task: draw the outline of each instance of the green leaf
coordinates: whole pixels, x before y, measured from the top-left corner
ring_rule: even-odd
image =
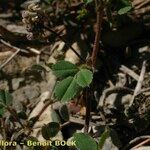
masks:
[[[77,82],[79,86],[84,87],[88,86],[92,81],[93,77],[93,73],[89,70],[85,69],[82,69],[77,73],[76,78]]]
[[[42,136],[47,140],[48,140],[52,137],[55,137],[59,131],[60,130],[60,126],[59,123],[55,122],[51,122],[48,124],[43,126],[41,132],[42,130]]]
[[[99,141],[98,145],[99,149],[100,150],[102,149],[104,144],[106,140],[109,136],[110,134],[110,130],[108,129],[106,129],[102,134]]]
[[[79,87],[77,83],[76,82],[75,78],[73,77],[69,77],[59,82],[56,86],[54,92],[54,94],[57,99],[62,101],[63,102],[69,101],[70,100],[76,95],[79,90]]]
[[[93,138],[86,134],[82,133],[75,133],[74,135],[74,139],[76,142],[76,147],[81,150],[97,150],[97,144],[95,140]]]
[[[62,105],[64,106],[61,106],[59,110],[60,116],[61,116],[63,120],[68,121],[69,121],[70,116],[69,115],[68,107],[66,105]]]
[[[75,75],[78,71],[78,68],[76,67],[77,66],[67,61],[61,60],[63,61],[60,61],[52,66],[52,69],[54,73],[57,77],[61,77],[62,78],[67,77],[71,75],[71,76]]]
[[[118,14],[121,15],[125,14],[131,10],[132,8],[132,6],[127,6],[123,8],[121,8],[118,12]]]
[[[8,91],[2,90],[0,92],[0,117],[2,117],[5,111],[5,106],[8,106],[12,104],[12,95],[11,97],[10,93],[6,92]]]
[[[4,104],[4,105],[8,106],[12,104],[12,95],[11,97],[10,93],[6,92],[8,91],[2,90],[0,92],[0,103]],[[3,105],[0,105],[0,107],[3,107]]]
[[[0,110],[0,119],[2,117],[5,111],[5,109],[1,107]]]

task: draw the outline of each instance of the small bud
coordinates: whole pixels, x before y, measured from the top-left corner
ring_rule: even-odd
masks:
[[[41,10],[39,6],[39,5],[33,3],[28,6],[28,10],[32,12],[32,11],[35,12]]]
[[[27,34],[27,38],[28,40],[32,40],[33,38],[33,32],[32,34],[31,32]]]
[[[36,4],[33,3],[31,4],[29,4],[27,8],[29,11],[32,11],[32,7]]]
[[[36,5],[32,7],[33,12],[34,11],[38,11],[42,9],[38,6],[40,5]]]

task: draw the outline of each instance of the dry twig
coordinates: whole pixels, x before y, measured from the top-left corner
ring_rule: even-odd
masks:
[[[17,49],[19,50],[15,50],[17,51],[11,55],[1,66],[0,64],[0,70],[10,62],[20,51],[20,49]]]
[[[143,82],[145,73],[146,71],[146,61],[144,61],[142,67],[139,79],[136,86],[131,100],[130,105],[130,107],[133,103],[135,97],[140,91],[142,87]]]
[[[129,142],[123,149],[124,150],[129,150],[129,146],[130,147],[134,144],[138,142],[140,140],[144,140],[144,141],[148,139],[150,139],[150,135],[146,135],[138,137],[137,137]]]
[[[85,62],[85,59],[83,58],[82,57],[69,43],[60,35],[56,32],[51,29],[50,27],[46,26],[44,26],[44,28],[52,33],[56,36],[62,41],[66,44],[66,46],[72,50],[78,57],[81,61]]]
[[[19,52],[30,53],[27,51],[30,51],[35,54],[38,55],[41,53],[41,52],[33,48],[28,47],[28,50],[27,50],[20,48],[17,47],[12,45],[5,41],[1,39],[0,38],[0,42],[7,46],[8,47],[13,49],[16,50],[4,63],[0,66],[0,70],[1,69],[9,63]]]
[[[98,108],[100,108],[104,105],[106,97],[113,93],[115,93],[121,91],[126,92],[132,94],[133,94],[133,90],[127,87],[112,87],[110,88],[109,88],[105,90],[104,91],[99,101]]]
[[[40,51],[34,48],[28,47],[27,47],[29,51],[30,51],[35,54],[40,55],[42,53]]]
[[[0,39],[0,42],[7,46],[8,47],[13,49],[17,51],[19,49],[20,49],[21,52],[28,53],[28,51],[24,49],[21,49],[12,45],[2,39]]]
[[[150,142],[150,138],[149,138],[145,140],[140,143],[132,148],[131,150],[135,150],[140,147],[144,145],[145,144]]]
[[[133,71],[127,67],[123,65],[121,65],[120,70],[121,71],[126,74],[127,74],[137,81],[139,80],[139,75],[137,74]]]
[[[144,6],[145,5],[149,5],[150,1],[150,0],[134,0],[133,3],[132,3],[136,10],[137,9],[138,9]]]

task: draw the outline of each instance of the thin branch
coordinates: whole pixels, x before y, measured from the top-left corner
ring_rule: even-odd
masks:
[[[124,150],[129,150],[129,149],[133,144],[138,142],[139,140],[143,140],[150,139],[150,135],[145,135],[143,136],[137,137],[129,142],[123,149]]]
[[[139,0],[141,1],[134,0],[132,3],[135,9],[139,9],[145,5],[149,5],[150,1],[150,0],[145,0],[143,1]]]
[[[39,119],[40,117],[44,112],[47,108],[48,107],[50,107],[48,106],[54,103],[54,101],[47,101],[38,114],[36,115],[34,120],[30,126],[30,128],[27,134],[28,135],[30,135],[35,124]]]
[[[150,138],[148,139],[147,139],[143,141],[131,149],[131,150],[135,150],[140,147],[144,145],[145,144],[150,142]]]
[[[96,7],[100,7],[98,8],[97,9],[97,16],[95,17],[97,17],[96,21],[97,19],[96,26],[96,32],[95,39],[94,43],[93,50],[91,58],[92,64],[93,69],[95,69],[97,57],[98,52],[99,48],[99,44],[100,40],[101,29],[103,18],[104,11],[103,4],[99,4],[101,5]],[[97,1],[96,0],[96,5],[97,5]]]
[[[1,102],[0,101],[0,106],[1,104],[4,108],[5,106],[5,108],[12,116],[21,126],[23,129],[24,127],[24,126],[20,120],[17,116],[13,109],[11,107],[7,106]]]
[[[29,51],[33,52],[31,53],[36,53],[34,54],[40,55],[42,53],[40,51],[34,48],[28,47],[27,47]]]
[[[0,70],[10,62],[20,51],[20,49],[19,49],[9,57],[0,67]]]
[[[10,48],[14,49],[15,50],[21,49],[20,50],[21,52],[28,53],[28,51],[27,50],[16,47],[10,44],[2,39],[0,39],[0,42],[9,47]]]
[[[14,110],[10,107],[6,107],[6,108],[16,121],[20,124],[22,128],[26,128],[25,127],[20,120]]]
[[[150,87],[146,88],[144,88],[140,90],[138,94],[140,94],[145,92],[149,92],[150,91]]]
[[[10,44],[7,42],[1,39],[0,38],[0,42],[7,46],[8,47],[13,49],[16,50],[2,65],[0,65],[0,69],[1,69],[9,63],[19,52],[29,53],[27,50],[19,48]],[[33,48],[28,47],[28,50],[35,54],[39,55],[41,52]]]
[[[28,54],[29,52],[30,51],[35,54],[37,55],[41,54],[41,52],[34,48],[28,47],[27,46],[27,50],[25,49],[19,48],[15,46],[14,46],[7,42],[2,39],[0,39],[0,42],[9,47],[10,48],[17,50],[15,51],[19,50],[24,53]]]
[[[106,97],[113,93],[120,92],[120,91],[128,93],[133,94],[134,91],[131,89],[127,87],[116,87],[118,86],[110,88],[109,88],[105,90],[104,91],[101,97],[100,98],[98,106],[98,109],[104,106]]]
[[[40,117],[47,108],[48,107],[50,107],[48,106],[54,103],[54,101],[47,101],[38,114],[35,116],[36,118],[32,124],[33,125],[29,127],[33,127],[37,121],[38,121]],[[29,131],[28,135],[32,132],[30,131]]]
[[[123,65],[120,65],[122,66],[118,69],[121,71],[126,74],[127,74],[137,81],[139,80],[139,75],[137,74],[133,71],[127,67]]]
[[[66,46],[72,50],[79,58],[81,61],[85,62],[85,59],[81,57],[81,56],[69,43],[64,39],[63,38],[63,37],[58,34],[58,33],[54,31],[50,28],[48,26],[44,26],[45,29],[49,31],[55,35],[66,44]]]
[[[143,63],[141,71],[140,76],[134,91],[130,104],[130,107],[132,105],[135,97],[140,91],[142,87],[143,82],[145,73],[146,71],[146,61],[143,61]]]
[[[61,129],[67,126],[72,122],[68,121],[66,122],[61,125],[60,126]]]

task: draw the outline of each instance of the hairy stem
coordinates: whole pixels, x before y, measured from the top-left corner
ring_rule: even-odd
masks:
[[[102,3],[100,6],[96,6],[100,8],[97,8],[97,13],[96,20],[97,18],[96,27],[96,32],[94,44],[93,49],[92,56],[91,57],[93,70],[95,68],[96,64],[97,56],[99,48],[99,44],[100,40],[101,29],[103,17],[104,11]]]

